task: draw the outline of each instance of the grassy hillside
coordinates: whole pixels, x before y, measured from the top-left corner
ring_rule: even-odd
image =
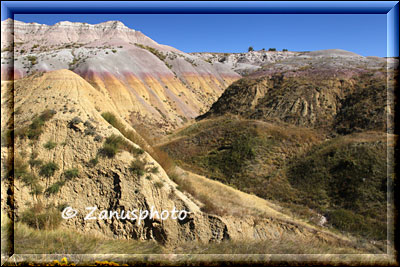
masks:
[[[172,137],[173,141],[161,146],[173,158],[182,166],[212,179],[217,180],[248,193],[253,193],[261,197],[270,199],[279,198],[291,198],[291,193],[287,191],[287,186],[282,179],[282,167],[288,157],[301,151],[312,144],[320,141],[317,133],[303,128],[273,125],[268,123],[250,120],[245,120],[232,116],[226,116],[213,120],[209,120],[196,123],[178,132]]]
[[[386,145],[385,134],[371,134],[366,141],[357,135],[336,138],[314,147],[309,151],[290,160],[287,167],[287,178],[293,188],[299,191],[297,201],[326,215],[330,224],[341,230],[352,232],[368,237],[378,239],[386,239],[387,201],[386,197],[387,187],[387,174]]]
[[[317,131],[286,125],[278,125],[231,116],[224,116],[219,118],[201,121],[179,131],[170,137],[170,141],[161,146],[180,166],[248,193],[254,194],[265,199],[276,201],[298,216],[317,223],[318,213],[328,218],[328,224],[338,229],[372,239],[382,240],[386,238],[386,134],[373,132],[355,134],[323,141]]]

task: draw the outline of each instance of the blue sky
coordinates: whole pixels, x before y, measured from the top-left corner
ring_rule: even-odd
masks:
[[[292,51],[307,51],[338,48],[351,51],[364,56],[386,56],[386,15],[372,14],[355,15],[351,14],[336,15],[332,14],[322,15],[301,15],[289,14],[283,15],[273,14],[253,15],[240,14],[224,15],[210,14],[204,15],[162,14],[34,14],[15,14],[15,19],[26,22],[34,22],[51,25],[64,20],[94,24],[110,20],[120,20],[128,27],[142,32],[159,43],[169,45],[185,52],[246,52],[249,46],[253,46],[255,50],[273,48],[280,50],[285,48]]]

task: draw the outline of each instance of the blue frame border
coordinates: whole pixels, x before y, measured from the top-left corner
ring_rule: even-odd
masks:
[[[1,1],[1,21],[10,18],[14,19],[14,14],[127,14],[387,14],[387,57],[399,57],[399,1]]]

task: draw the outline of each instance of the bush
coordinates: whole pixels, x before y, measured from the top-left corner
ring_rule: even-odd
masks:
[[[115,115],[110,112],[105,112],[101,114],[104,119],[110,124],[114,126],[114,127],[118,129],[117,125],[123,127],[119,122],[115,116]]]
[[[151,167],[149,170],[149,172],[153,173],[154,174],[160,173],[159,172],[158,167]]]
[[[368,144],[364,145],[345,142],[340,138],[318,145],[317,145],[307,153],[291,160],[288,165],[287,177],[292,187],[299,191],[298,198],[298,203],[314,209],[321,213],[330,210],[329,214],[333,225],[339,229],[362,235],[371,235],[375,238],[381,238],[380,227],[386,225],[387,197],[387,173],[386,148]],[[356,229],[364,229],[363,233]]]
[[[286,52],[288,51],[288,49],[284,49],[281,51]]]
[[[276,48],[269,48],[268,52],[269,51],[276,51]]]
[[[31,173],[29,173],[25,174],[22,178],[23,183],[24,182],[26,186],[32,186],[37,183],[37,177]]]
[[[254,51],[254,49],[251,45],[248,49],[248,52]]]
[[[42,176],[49,178],[54,175],[55,171],[57,171],[59,168],[57,164],[53,162],[49,162],[44,165],[42,165],[39,174]]]
[[[54,149],[57,145],[58,144],[49,140],[48,142],[44,144],[44,147],[48,150]]]
[[[65,183],[65,181],[60,181],[56,182],[48,187],[45,192],[48,195],[54,194],[58,193],[60,189]]]
[[[112,158],[114,158],[117,153],[119,152],[118,148],[110,144],[105,143],[101,149],[100,148],[99,154],[105,157]]]
[[[31,168],[38,167],[40,167],[43,163],[43,161],[39,159],[37,159],[31,158],[28,162]]]
[[[78,117],[77,116],[75,117],[69,122],[70,126],[73,126],[82,122],[82,120]]]
[[[75,178],[79,176],[79,172],[77,168],[71,168],[73,169],[69,169],[64,172],[64,174],[65,178],[69,180]]]
[[[94,137],[94,141],[99,142],[101,142],[103,139],[103,137],[99,135],[97,135]]]
[[[130,171],[140,177],[140,176],[144,175],[145,168],[144,170],[144,168],[146,163],[138,159],[132,161],[130,167]]]
[[[23,177],[24,175],[28,174],[28,166],[20,157],[16,156],[14,159],[14,177],[15,179],[19,179]]]
[[[30,194],[33,195],[37,196],[42,194],[43,192],[43,186],[41,186],[41,185],[37,183],[33,183],[31,186],[31,189]]]
[[[45,122],[51,119],[57,112],[55,110],[51,110],[47,109],[43,111],[39,117],[41,120]]]
[[[28,61],[30,61],[32,65],[38,64],[37,63],[37,57],[35,56],[28,56],[26,57]]]
[[[25,223],[29,226],[33,228],[40,229],[56,229],[60,224],[62,219],[58,210],[52,207],[44,207],[42,203],[38,203],[30,207],[25,211],[21,215],[21,221]]]
[[[103,146],[101,150],[100,149],[100,154],[109,158],[113,158],[119,152],[121,148],[125,143],[125,140],[120,136],[113,134],[111,136],[107,137]]]

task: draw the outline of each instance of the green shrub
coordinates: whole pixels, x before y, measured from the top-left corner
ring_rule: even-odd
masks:
[[[41,185],[37,183],[34,183],[31,185],[31,189],[30,194],[33,195],[37,196],[42,194],[44,189],[43,190],[43,186],[41,186]]]
[[[31,186],[32,186],[37,183],[37,178],[34,174],[30,173],[28,173],[23,176],[22,177],[22,181],[26,184],[24,185]]]
[[[1,146],[8,147],[12,146],[15,143],[13,142],[15,131],[12,129],[7,129],[1,133]]]
[[[24,127],[18,128],[17,132],[15,136],[19,136],[21,138],[25,138],[26,136],[30,139],[37,140],[43,131],[43,125],[44,127],[46,121],[50,120],[56,113],[56,111],[52,110],[46,109],[38,116],[34,117],[29,127]]]
[[[73,126],[82,122],[82,119],[81,119],[77,116],[73,118],[69,123],[70,126]]]
[[[30,61],[32,65],[38,64],[37,63],[37,57],[35,56],[28,56],[26,57],[28,61]]]
[[[48,195],[55,194],[59,192],[60,189],[65,183],[64,179],[63,181],[58,181],[54,183],[47,188],[45,192]]]
[[[254,49],[251,45],[248,49],[248,52],[254,51]]]
[[[268,52],[269,51],[276,51],[276,48],[269,48]]]
[[[378,239],[382,237],[382,225],[386,225],[387,193],[386,185],[387,179],[387,172],[386,151],[385,147],[358,144],[341,142],[339,138],[315,147],[305,155],[292,159],[288,165],[287,177],[292,187],[299,191],[297,202],[323,213],[328,209],[331,222],[336,228],[365,236],[371,236]]]
[[[103,146],[101,150],[100,149],[100,154],[109,158],[113,158],[118,153],[125,143],[125,141],[122,136],[121,136],[113,134],[111,136],[107,137]]]
[[[114,146],[110,144],[105,143],[101,149],[100,148],[99,154],[102,156],[110,158],[114,158],[117,153],[119,152],[118,147]]]
[[[54,142],[49,140],[48,142],[44,144],[44,147],[48,150],[54,149],[57,145],[58,144]]]
[[[156,167],[151,167],[149,170],[149,172],[155,174],[159,173],[159,171],[158,167],[154,166]]]
[[[40,167],[43,163],[43,161],[39,159],[30,159],[28,162],[31,167],[31,168],[36,167]]]
[[[49,162],[41,166],[41,168],[39,174],[44,177],[49,178],[54,175],[55,171],[57,171],[59,168],[57,164],[53,162]]]
[[[54,110],[47,109],[43,111],[39,117],[41,120],[45,122],[51,119],[57,112]]]
[[[130,171],[140,177],[140,176],[144,175],[145,171],[145,169],[144,168],[146,163],[138,159],[132,161],[130,167]]]
[[[65,171],[64,170],[64,174],[65,178],[69,180],[75,178],[79,176],[79,170],[76,168],[71,168],[73,169],[69,169]]]
[[[105,120],[116,128],[118,129],[119,128],[115,126],[118,124],[119,126],[119,123],[115,115],[110,112],[105,112],[101,114],[102,116]],[[120,126],[122,126],[123,127],[121,123]]]

